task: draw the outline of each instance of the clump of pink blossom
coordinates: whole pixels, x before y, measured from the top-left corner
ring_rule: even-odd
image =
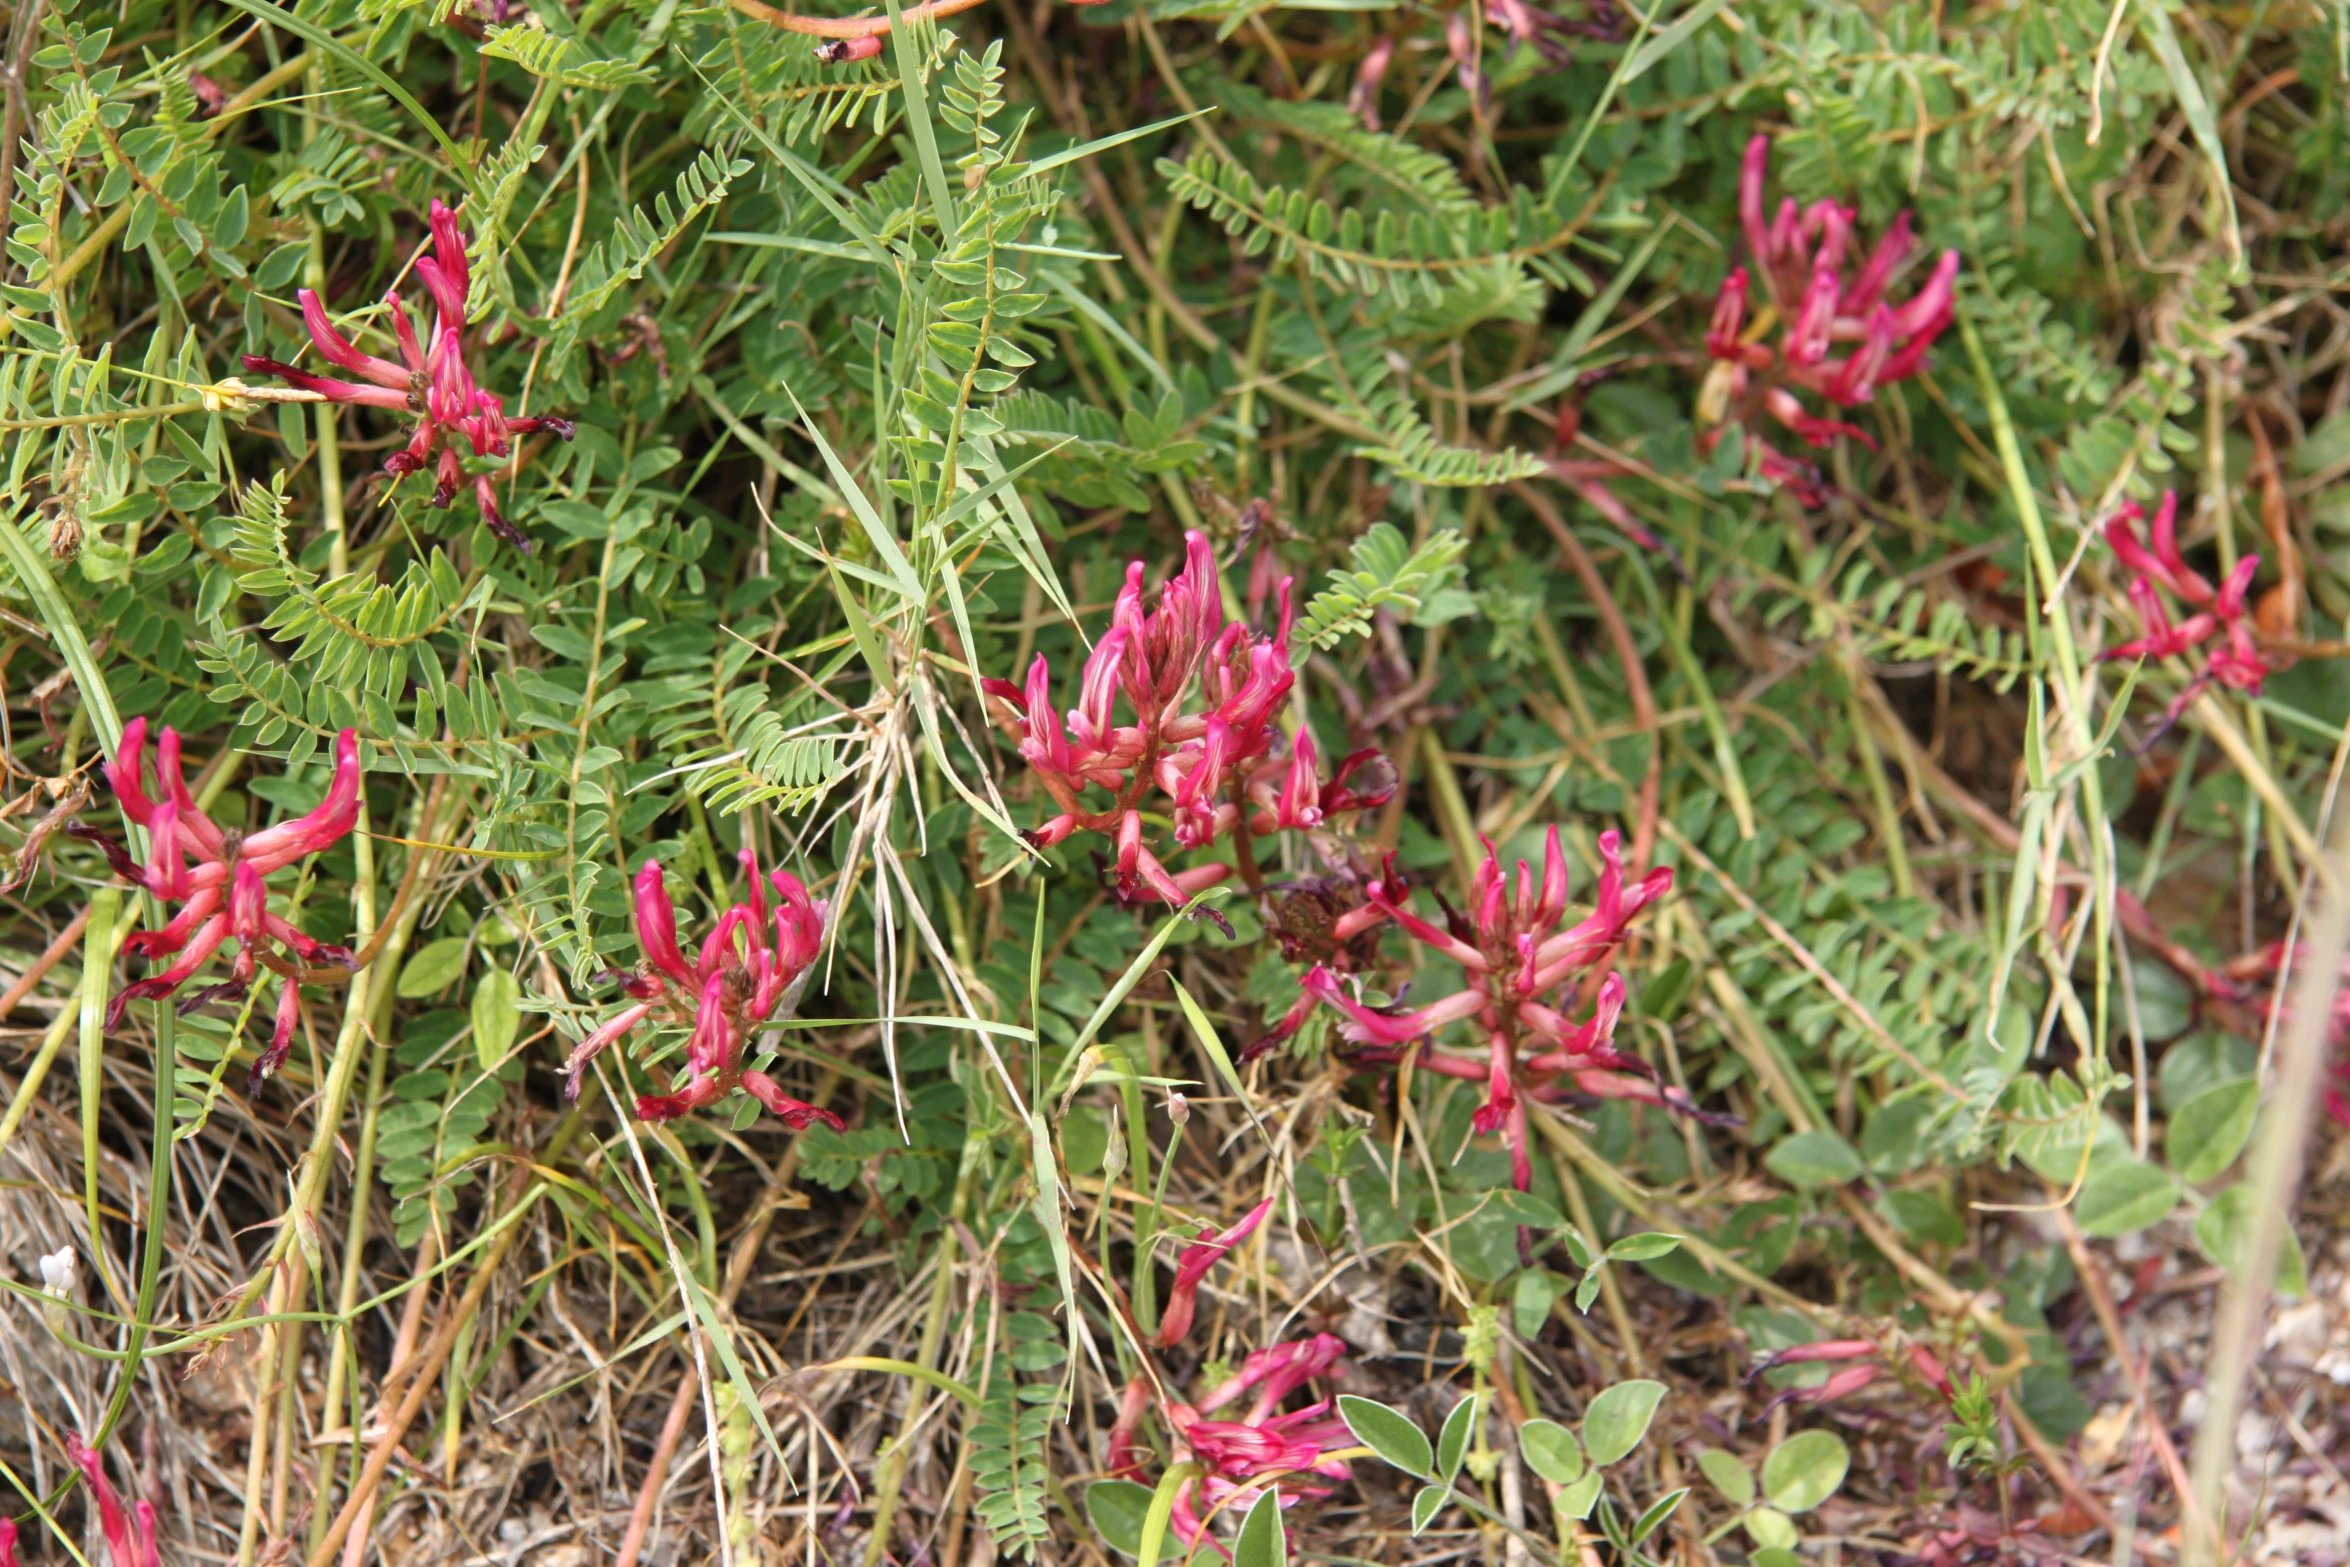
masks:
[[[1413,1044],[1454,1025],[1468,1025],[1481,1049],[1473,1055],[1430,1044],[1414,1058],[1422,1068],[1485,1083],[1486,1096],[1472,1123],[1480,1134],[1502,1134],[1519,1191],[1531,1187],[1526,1098],[1553,1101],[1575,1094],[1631,1099],[1698,1115],[1688,1096],[1660,1081],[1648,1063],[1618,1050],[1613,1039],[1627,996],[1621,975],[1599,972],[1621,945],[1632,918],[1670,891],[1672,872],[1660,866],[1627,886],[1618,834],[1609,830],[1597,839],[1603,867],[1591,912],[1569,925],[1567,865],[1556,827],[1547,836],[1541,876],[1520,860],[1513,887],[1491,845],[1475,879],[1466,917],[1445,908],[1446,926],[1434,925],[1406,907],[1392,878],[1365,883],[1366,904],[1340,919],[1335,934],[1341,939],[1390,920],[1427,947],[1454,960],[1463,972],[1463,987],[1418,1008],[1368,1005],[1338,974],[1319,964],[1303,978],[1300,998],[1274,1033],[1278,1039],[1295,1031],[1318,1003],[1342,1012],[1341,1035],[1361,1047],[1353,1059],[1368,1063],[1397,1062]],[[1576,997],[1597,976],[1589,1015],[1578,1022],[1569,1014]]]
[[[1165,1378],[1145,1370],[1129,1381],[1107,1443],[1106,1466],[1112,1477],[1140,1478],[1150,1455],[1140,1436],[1144,1417],[1156,1410],[1172,1448],[1170,1464],[1197,1462],[1205,1473],[1176,1490],[1170,1520],[1178,1535],[1195,1550],[1202,1544],[1229,1556],[1208,1528],[1204,1509],[1241,1517],[1270,1486],[1285,1509],[1304,1498],[1325,1496],[1351,1473],[1345,1461],[1327,1456],[1356,1443],[1326,1397],[1284,1414],[1280,1407],[1293,1393],[1330,1376],[1349,1346],[1334,1334],[1320,1334],[1252,1351],[1239,1367],[1192,1403],[1173,1395]],[[1197,1288],[1216,1261],[1262,1224],[1274,1205],[1269,1198],[1222,1233],[1206,1227],[1179,1257],[1177,1279],[1152,1347],[1171,1348],[1189,1336]],[[1252,1393],[1245,1412],[1232,1419],[1215,1416]]]
[[[662,1123],[711,1105],[740,1087],[796,1131],[818,1120],[839,1131],[843,1121],[828,1110],[792,1098],[767,1074],[741,1064],[751,1028],[773,1016],[820,953],[827,905],[811,896],[799,879],[778,867],[766,876],[779,902],[770,911],[752,851],[745,847],[737,856],[748,877],[749,897],[721,914],[690,965],[679,946],[677,922],[658,861],[647,860],[635,879],[635,923],[644,960],[619,982],[634,1002],[579,1041],[566,1062],[565,1097],[576,1102],[585,1070],[596,1055],[657,1014],[691,1029],[686,1052],[689,1084],[675,1095],[641,1095],[635,1105],[640,1120]]]
[[[384,295],[401,361],[396,363],[367,353],[350,343],[334,326],[316,292],[305,288],[298,295],[309,337],[323,359],[362,378],[355,382],[314,375],[265,356],[243,356],[246,371],[272,375],[333,401],[415,415],[419,421],[409,443],[389,456],[383,468],[394,480],[435,466],[436,486],[429,505],[448,509],[466,480],[457,442],[462,438],[475,458],[509,456],[511,437],[545,431],[569,441],[575,431],[571,421],[549,416],[505,417],[501,398],[481,388],[467,363],[463,343],[471,281],[465,241],[455,211],[436,199],[430,205],[431,255],[419,256],[413,267],[438,309],[430,348],[419,339],[396,289]],[[496,535],[528,554],[533,545],[499,512],[490,473],[480,473],[471,480],[482,518]]]
[[[1945,250],[1918,291],[1897,303],[1890,289],[1916,242],[1905,211],[1856,267],[1855,209],[1826,199],[1803,206],[1790,197],[1766,217],[1765,188],[1770,139],[1758,134],[1748,144],[1738,188],[1748,264],[1733,268],[1719,291],[1705,344],[1715,366],[1701,397],[1699,451],[1710,454],[1732,420],[1757,447],[1760,472],[1792,489],[1808,506],[1824,502],[1826,490],[1815,467],[1781,451],[1758,433],[1764,416],[1812,448],[1826,448],[1842,435],[1875,447],[1875,440],[1857,426],[1806,405],[1807,395],[1841,411],[1867,404],[1878,387],[1916,375],[1938,335],[1953,321],[1959,252]],[[1757,278],[1779,326],[1775,346],[1746,332],[1751,293]]]
[[[256,1091],[289,1053],[297,1015],[301,964],[355,965],[351,949],[317,941],[268,908],[266,877],[347,837],[357,819],[362,778],[356,730],[344,729],[336,739],[333,778],[321,803],[305,815],[249,834],[217,825],[198,805],[182,777],[181,737],[167,725],[159,733],[152,794],[147,783],[147,722],[143,716],[126,724],[116,756],[103,769],[126,816],[149,835],[149,858],[141,866],[120,841],[78,822],[69,831],[100,846],[117,875],[181,910],[161,930],[134,933],[121,946],[126,955],[179,958],[167,971],[127,986],[113,997],[107,1027],[119,1026],[127,1002],[172,996],[226,944],[234,950],[229,980],[188,997],[182,1008],[243,996],[264,966],[284,977],[272,1041],[253,1067],[249,1087]],[[292,963],[275,954],[279,946],[294,954]]]
[[[1286,736],[1277,721],[1291,694],[1291,581],[1278,583],[1279,625],[1271,636],[1225,619],[1217,568],[1205,534],[1187,533],[1185,567],[1162,586],[1157,609],[1144,612],[1144,563],[1131,562],[1108,629],[1086,660],[1074,709],[1055,709],[1049,660],[1038,654],[1023,685],[987,678],[982,688],[998,701],[1018,750],[1058,810],[1028,836],[1041,847],[1061,843],[1080,831],[1103,834],[1115,845],[1111,885],[1121,901],[1183,903],[1233,874],[1223,861],[1172,873],[1145,837],[1145,812],[1170,817],[1175,845],[1191,851],[1223,840],[1320,827],[1331,817],[1382,805],[1394,792],[1393,771],[1375,749],[1353,752],[1325,779],[1310,735]]]

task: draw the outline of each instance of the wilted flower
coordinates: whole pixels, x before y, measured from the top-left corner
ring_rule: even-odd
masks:
[[[1463,15],[1456,10],[1445,18],[1445,33],[1448,51],[1454,64],[1456,80],[1471,101],[1474,115],[1481,123],[1490,117],[1490,80],[1478,62],[1475,40]]]
[[[1347,107],[1366,128],[1375,132],[1382,128],[1377,105],[1379,91],[1394,56],[1396,44],[1392,36],[1383,35],[1372,44],[1360,63],[1347,100]]]
[[[2218,589],[2186,563],[2177,540],[2175,492],[2166,491],[2151,524],[2151,549],[2141,542],[2134,525],[2146,517],[2136,502],[2126,502],[2104,525],[2105,536],[2122,566],[2134,574],[2127,592],[2140,618],[2142,636],[2105,651],[2103,659],[2181,657],[2219,636],[2198,673],[2166,709],[2160,728],[2167,729],[2202,690],[2213,683],[2257,698],[2267,675],[2282,667],[2285,660],[2260,648],[2247,596],[2261,557],[2243,555]],[[2182,621],[2173,623],[2163,595],[2167,593],[2193,611]]]
[[[1771,1401],[1770,1409],[1784,1403],[1815,1404],[1835,1402],[1874,1382],[1884,1369],[1877,1362],[1887,1353],[1872,1340],[1838,1340],[1798,1345],[1764,1357],[1748,1374],[1749,1381],[1771,1369],[1794,1364],[1835,1363],[1843,1366],[1816,1386],[1787,1388]],[[1911,1344],[1905,1356],[1912,1371],[1940,1394],[1946,1402],[1954,1400],[1957,1393],[1941,1361],[1921,1345]]]
[[[818,1120],[839,1131],[844,1125],[834,1113],[789,1097],[767,1074],[741,1066],[742,1054],[752,1025],[769,1019],[820,953],[827,909],[796,877],[778,867],[766,877],[780,903],[770,914],[753,854],[747,847],[737,855],[749,878],[749,898],[721,915],[690,967],[679,946],[676,920],[658,861],[647,860],[635,879],[635,921],[644,960],[618,982],[636,1002],[581,1039],[566,1063],[565,1097],[576,1102],[585,1069],[595,1056],[658,1011],[692,1030],[687,1046],[688,1085],[680,1094],[639,1096],[635,1109],[640,1119],[661,1123],[710,1105],[740,1087],[797,1131]]]
[[[1745,154],[1739,194],[1750,265],[1759,273],[1780,327],[1778,348],[1745,337],[1750,277],[1746,266],[1733,268],[1718,295],[1705,346],[1715,365],[1700,396],[1698,445],[1706,453],[1719,443],[1727,419],[1739,421],[1758,448],[1760,471],[1791,488],[1806,505],[1820,505],[1826,493],[1813,466],[1787,456],[1756,435],[1758,417],[1765,413],[1811,447],[1825,447],[1847,434],[1874,448],[1874,440],[1853,424],[1811,413],[1797,392],[1809,392],[1842,409],[1867,404],[1878,386],[1910,377],[1922,367],[1931,344],[1954,318],[1954,288],[1961,257],[1947,249],[1920,290],[1899,305],[1887,299],[1887,287],[1916,243],[1905,211],[1856,271],[1846,270],[1856,210],[1825,199],[1803,208],[1791,197],[1766,222],[1764,196],[1769,140],[1757,134]],[[1844,358],[1829,357],[1836,344],[1851,345]]]
[[[858,37],[829,40],[818,44],[813,51],[814,58],[820,63],[830,65],[849,63],[877,57],[882,51],[883,41],[881,34],[870,34]]]
[[[1177,1274],[1154,1345],[1168,1347],[1187,1337],[1194,1317],[1196,1291],[1209,1269],[1231,1248],[1252,1233],[1272,1210],[1273,1200],[1268,1198],[1226,1231],[1218,1233],[1203,1225],[1198,1239],[1184,1248],[1178,1259]]]
[[[2230,961],[2215,977],[2230,999],[2254,1003],[2265,1026],[2274,1029],[2288,1013],[2289,997],[2280,984],[2288,972],[2288,946],[2282,939],[2269,942],[2250,954]],[[2334,1051],[2321,1104],[2331,1120],[2350,1130],[2350,1053],[2343,1049],[2350,1040],[2350,959],[2341,964],[2341,982],[2334,991],[2327,1034]],[[2291,948],[2291,968],[2311,960],[2310,948],[2304,943]]]
[[[1239,829],[1257,835],[1322,825],[1328,816],[1382,805],[1394,792],[1393,773],[1376,750],[1352,752],[1324,782],[1310,737],[1285,742],[1276,720],[1293,684],[1288,636],[1292,614],[1288,579],[1278,584],[1279,628],[1270,638],[1224,619],[1217,569],[1205,534],[1188,532],[1186,567],[1163,586],[1157,611],[1143,612],[1143,562],[1131,562],[1108,630],[1085,663],[1077,706],[1064,716],[1053,708],[1049,661],[1040,653],[1028,672],[1025,688],[994,678],[981,684],[1008,709],[1021,754],[1060,811],[1028,835],[1040,847],[1059,843],[1081,830],[1107,834],[1116,843],[1115,888],[1121,899],[1182,904],[1231,874],[1223,862],[1172,874],[1143,839],[1143,807],[1154,787],[1170,804],[1176,844],[1200,849]],[[1134,722],[1118,724],[1116,707],[1123,694]],[[1086,803],[1089,789],[1110,796],[1098,809]],[[1359,790],[1348,782],[1360,772],[1369,781]]]
[[[1446,910],[1449,929],[1439,929],[1405,908],[1393,880],[1366,883],[1367,905],[1339,922],[1338,935],[1391,919],[1415,939],[1455,960],[1466,974],[1466,987],[1416,1010],[1372,1007],[1355,998],[1336,973],[1318,965],[1304,977],[1299,1000],[1274,1034],[1293,1033],[1319,1001],[1343,1012],[1342,1035],[1364,1047],[1354,1058],[1362,1062],[1398,1061],[1410,1044],[1452,1023],[1473,1022],[1486,1047],[1482,1057],[1430,1047],[1416,1058],[1423,1067],[1452,1076],[1485,1080],[1488,1096],[1473,1118],[1477,1132],[1503,1134],[1518,1190],[1530,1189],[1525,1093],[1548,1102],[1575,1093],[1637,1100],[1699,1114],[1683,1093],[1659,1081],[1647,1063],[1617,1051],[1612,1040],[1627,994],[1621,977],[1610,972],[1598,987],[1594,1013],[1578,1024],[1545,999],[1595,970],[1620,943],[1632,917],[1670,890],[1672,871],[1659,867],[1626,888],[1618,833],[1603,832],[1597,841],[1604,865],[1591,914],[1564,929],[1569,877],[1556,827],[1547,836],[1544,869],[1540,879],[1520,860],[1513,892],[1491,845],[1474,882],[1469,920]]]
[[[1242,1515],[1269,1483],[1277,1490],[1285,1508],[1303,1497],[1329,1495],[1328,1483],[1349,1477],[1347,1464],[1324,1455],[1354,1445],[1354,1437],[1325,1399],[1284,1415],[1278,1406],[1310,1382],[1327,1378],[1348,1349],[1344,1341],[1326,1332],[1258,1350],[1194,1404],[1172,1397],[1148,1374],[1138,1375],[1127,1385],[1107,1445],[1107,1468],[1113,1476],[1139,1476],[1148,1454],[1138,1435],[1143,1417],[1156,1407],[1175,1449],[1173,1462],[1197,1461],[1206,1473],[1176,1491],[1170,1520],[1179,1535],[1195,1549],[1203,1541],[1228,1556],[1207,1530],[1201,1504]],[[1202,1227],[1201,1238],[1183,1250],[1177,1281],[1153,1346],[1170,1347],[1186,1337],[1193,1319],[1193,1293],[1213,1263],[1258,1226],[1273,1207],[1269,1199],[1222,1233]],[[1208,1418],[1253,1391],[1249,1412],[1237,1419]]]
[[[96,1501],[112,1567],[162,1567],[156,1539],[156,1513],[152,1504],[143,1499],[134,1502],[128,1515],[106,1476],[101,1456],[76,1433],[67,1433],[66,1448],[69,1459],[81,1473]],[[7,1559],[0,1556],[0,1567],[8,1567]],[[6,1543],[13,1550],[12,1537]]]
[[[310,339],[324,359],[363,378],[358,383],[314,375],[263,356],[243,356],[246,371],[273,375],[335,401],[415,414],[420,419],[410,443],[387,458],[384,469],[394,480],[436,464],[436,486],[429,505],[446,510],[466,480],[455,438],[463,436],[476,459],[510,455],[510,437],[546,430],[568,441],[575,431],[571,421],[549,416],[505,417],[501,398],[479,387],[464,358],[463,341],[470,289],[470,270],[456,212],[435,199],[429,210],[432,255],[419,255],[414,270],[434,301],[438,313],[429,350],[420,342],[396,289],[384,295],[402,362],[396,363],[363,352],[338,333],[315,292],[303,288],[298,295]],[[499,512],[489,473],[472,479],[482,517],[496,535],[528,554],[533,545]]]
[[[68,830],[101,846],[116,874],[165,901],[183,905],[163,930],[135,933],[122,944],[126,955],[181,956],[167,971],[127,986],[114,996],[107,1027],[118,1027],[127,1002],[169,996],[202,968],[225,942],[236,948],[229,981],[191,995],[181,1009],[242,996],[255,977],[257,963],[284,977],[272,1042],[253,1066],[249,1088],[256,1091],[290,1051],[302,969],[274,954],[272,943],[288,948],[302,964],[355,965],[351,949],[316,941],[267,908],[266,877],[345,838],[355,824],[360,801],[361,771],[356,730],[344,729],[336,739],[333,779],[319,805],[301,817],[248,834],[222,829],[201,811],[182,778],[180,736],[167,725],[159,733],[153,798],[145,785],[146,721],[142,716],[125,727],[118,755],[104,769],[126,815],[150,835],[148,864],[139,866],[119,841],[79,823]]]

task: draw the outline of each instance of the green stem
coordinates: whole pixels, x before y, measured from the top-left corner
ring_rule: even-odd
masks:
[[[111,971],[123,901],[123,890],[108,885],[93,894],[84,947],[85,982],[82,987],[79,1023],[79,1088],[84,1174],[85,1214],[93,1268],[106,1290],[121,1304],[123,1295],[108,1266],[108,1255],[101,1221],[99,1188],[101,1107],[103,1096],[104,1044]]]

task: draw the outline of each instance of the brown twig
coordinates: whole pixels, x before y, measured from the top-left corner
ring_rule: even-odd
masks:
[[[50,944],[0,996],[0,1019],[4,1019],[73,948],[79,940],[90,918],[90,909],[86,904]]]
[[[475,1317],[487,1296],[499,1270],[524,1229],[510,1206],[499,1218],[505,1224],[487,1250],[465,1294],[410,1363],[409,1383],[398,1405],[387,1418],[349,1497],[308,1559],[305,1567],[329,1567],[361,1515],[372,1508],[373,1499],[407,1429],[413,1424],[465,1324]],[[521,1163],[514,1176],[518,1188],[539,1164],[557,1158],[583,1121],[575,1110],[565,1117],[542,1160]]]
[[[1648,737],[1649,757],[1639,789],[1632,863],[1643,868],[1651,862],[1657,832],[1661,770],[1661,731],[1654,699],[1639,652],[1619,605],[1594,561],[1550,499],[1523,481],[1511,484],[1512,492],[1543,522],[1584,587],[1614,647],[1624,673],[1636,723]]]
[[[2199,1508],[2188,1482],[2188,1474],[2164,1423],[2157,1418],[2144,1363],[2134,1357],[2125,1338],[2119,1313],[2096,1257],[2089,1251],[2069,1205],[2059,1202],[2050,1208],[2110,1349],[2127,1378],[2141,1418],[2181,1502],[2188,1528],[2201,1528]]]
[[[699,1378],[689,1359],[653,1452],[613,1567],[634,1567],[651,1524],[652,1514],[699,1389]],[[731,1255],[719,1298],[720,1312],[730,1310],[756,1264],[758,1253],[800,1160],[800,1145],[795,1139],[778,1168],[775,1183],[764,1190],[750,1220]],[[827,1102],[839,1080],[838,1072],[826,1072],[813,1102]]]

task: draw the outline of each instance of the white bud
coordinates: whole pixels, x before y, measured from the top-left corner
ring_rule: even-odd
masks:
[[[62,1300],[71,1292],[76,1272],[76,1256],[70,1245],[54,1253],[40,1256],[38,1260],[47,1293]]]
[[[1185,1125],[1189,1118],[1188,1101],[1182,1093],[1171,1088],[1167,1090],[1165,1107],[1171,1121],[1177,1126]]]

